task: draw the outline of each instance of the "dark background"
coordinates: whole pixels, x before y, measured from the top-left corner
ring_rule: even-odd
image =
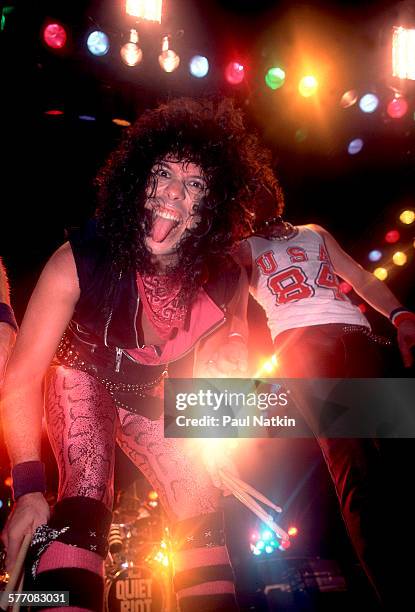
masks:
[[[386,266],[390,268],[389,286],[408,307],[415,307],[413,242],[415,226],[404,226],[397,220],[402,209],[415,207],[414,180],[415,146],[415,94],[413,83],[396,83],[390,76],[390,28],[402,14],[409,26],[415,14],[409,3],[370,1],[307,2],[168,0],[165,4],[165,20],[162,26],[149,25],[138,27],[145,59],[137,68],[126,67],[119,58],[119,48],[131,26],[123,16],[120,1],[16,1],[0,2],[0,7],[12,6],[0,36],[0,102],[1,182],[0,253],[9,271],[13,303],[19,321],[44,261],[65,238],[65,228],[81,224],[94,210],[92,179],[98,167],[121,136],[123,128],[111,122],[116,116],[133,121],[144,109],[175,95],[232,95],[246,112],[247,122],[260,132],[273,153],[275,166],[286,193],[286,217],[296,223],[316,222],[328,228],[362,265],[375,269],[366,256],[372,248],[384,249]],[[248,463],[240,466],[246,478],[285,507],[284,525],[295,524],[301,529],[290,556],[307,557],[320,556],[339,560],[354,585],[361,585],[323,462],[313,440],[258,441]],[[249,561],[248,534],[252,519],[237,506],[231,508],[234,551],[245,593],[255,591],[253,562]],[[356,105],[345,110],[339,103],[342,94],[349,89],[377,93],[381,103],[375,114],[363,114]],[[261,311],[251,304],[252,344],[253,361],[271,350]],[[63,23],[69,34],[67,47],[59,52],[48,49],[41,40],[41,29],[50,19]],[[157,61],[162,32],[172,34],[171,46],[182,57],[179,69],[170,75],[162,72]],[[86,35],[98,26],[110,35],[111,51],[104,57],[93,57],[85,47]],[[300,75],[315,68],[321,84],[317,98],[301,99],[295,87]],[[401,120],[390,119],[385,110],[397,86],[409,101],[409,112]],[[208,56],[211,71],[206,79],[197,80],[188,73],[188,61],[196,52]],[[243,84],[231,87],[224,79],[224,66],[233,59],[240,59],[247,71]],[[277,63],[285,68],[287,77],[284,87],[274,92],[263,83],[266,70]],[[4,504],[0,516],[4,521],[10,490],[2,484],[9,468],[3,444],[0,450],[1,467],[0,496]],[[377,332],[393,335],[393,327],[370,308],[367,313]],[[408,251],[408,264],[401,269],[390,265],[390,255],[397,249]],[[356,156],[347,155],[347,144],[355,137],[364,138],[364,149]],[[396,227],[401,233],[400,243],[388,247],[384,241],[385,232]],[[56,478],[52,462],[48,460],[52,489]],[[79,115],[93,115],[96,121],[80,121]],[[53,109],[64,111],[61,115],[44,114]]]

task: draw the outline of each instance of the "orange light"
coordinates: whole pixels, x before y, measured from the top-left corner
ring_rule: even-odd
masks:
[[[148,493],[148,498],[151,500],[157,500],[159,496],[158,497],[158,493],[154,490],[153,490]]]
[[[376,268],[373,273],[376,278],[382,281],[386,280],[388,276],[388,270],[387,272],[386,268],[380,267],[378,268]]]
[[[126,0],[126,13],[131,16],[140,19],[161,23],[162,11],[162,0]]]
[[[128,127],[132,124],[129,121],[121,118],[113,118],[112,121],[115,124],[122,127]]]
[[[414,222],[415,218],[415,212],[412,210],[406,210],[401,213],[399,218],[402,223],[408,225],[412,224]]]
[[[393,255],[392,259],[394,264],[398,266],[402,266],[406,264],[407,262],[407,256],[404,252],[400,251],[396,251]]]
[[[290,526],[287,532],[290,537],[294,537],[298,534],[298,530],[297,527],[293,526]]]
[[[7,477],[4,481],[4,485],[8,487],[11,487],[12,485],[12,479],[10,475],[9,477]]]
[[[125,64],[130,67],[134,66],[138,64],[142,61],[143,54],[141,49],[138,44],[139,40],[137,31],[135,29],[131,29],[130,32],[129,42],[128,42],[122,46],[120,51],[121,57]]]

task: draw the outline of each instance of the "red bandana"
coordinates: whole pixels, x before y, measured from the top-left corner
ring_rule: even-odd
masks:
[[[137,282],[139,294],[142,302],[144,310],[150,322],[161,337],[167,339],[171,336],[173,329],[179,329],[183,328],[187,312],[186,306],[180,303],[181,284],[175,281],[167,275],[139,275],[137,272]]]

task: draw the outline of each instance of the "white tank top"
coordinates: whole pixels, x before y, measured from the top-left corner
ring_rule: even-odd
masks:
[[[333,323],[338,323],[370,326],[366,318],[340,289],[339,282],[329,258],[323,237],[319,233],[304,226],[298,226],[298,234],[288,240],[270,240],[255,236],[248,239],[252,253],[252,270],[251,293],[265,311],[273,341],[278,334],[288,329]]]

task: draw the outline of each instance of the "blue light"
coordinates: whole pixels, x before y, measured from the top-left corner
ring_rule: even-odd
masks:
[[[374,112],[377,108],[379,104],[379,100],[377,96],[374,94],[370,93],[366,94],[361,98],[359,102],[359,106],[362,111],[366,113],[370,113]]]
[[[87,46],[89,50],[93,55],[98,56],[102,56],[108,53],[110,46],[108,36],[104,32],[100,31],[95,31],[88,35],[87,42]]]
[[[358,138],[356,138],[349,143],[348,148],[348,152],[350,155],[354,155],[358,153],[362,150],[364,143],[362,139]]]
[[[205,77],[208,73],[209,69],[209,63],[206,57],[200,55],[196,55],[190,60],[189,65],[190,72],[193,76],[197,78],[201,78]]]
[[[85,121],[96,121],[96,117],[89,115],[79,115],[79,119]]]
[[[0,498],[0,510],[3,506],[3,502]]]
[[[370,261],[375,262],[379,261],[382,257],[382,252],[376,249],[371,251],[370,252],[368,256],[368,257]]]

